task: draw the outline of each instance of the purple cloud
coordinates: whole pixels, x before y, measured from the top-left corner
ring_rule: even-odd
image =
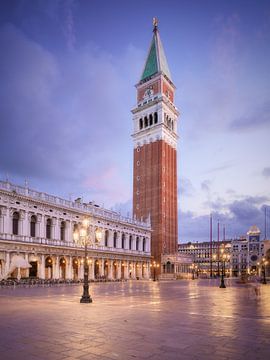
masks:
[[[58,57],[28,38],[20,30],[10,25],[0,28],[0,76],[5,86],[0,89],[1,100],[0,115],[2,122],[0,136],[1,170],[17,176],[32,178],[61,185],[62,196],[69,192],[71,188],[73,192],[85,190],[92,199],[110,206],[117,201],[127,200],[131,193],[130,177],[121,177],[122,173],[132,173],[132,143],[130,137],[132,121],[125,121],[134,101],[127,89],[134,84],[126,80],[131,78],[131,73],[139,73],[138,69],[142,61],[141,53],[131,46],[117,59],[106,53],[100,51],[94,46],[89,45],[64,57]],[[92,190],[93,183],[97,184],[96,177],[104,178],[103,170],[108,164],[108,158],[110,167],[115,169],[114,180],[102,181]],[[16,137],[16,146],[10,146],[12,137]],[[122,149],[127,149],[124,154]]]
[[[245,114],[243,116],[232,121],[230,125],[230,129],[233,131],[248,131],[252,130],[257,129],[260,127],[262,128],[270,125],[270,101],[263,103],[261,106],[256,109],[251,113]]]

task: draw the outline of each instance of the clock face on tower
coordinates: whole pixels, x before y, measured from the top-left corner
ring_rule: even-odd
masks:
[[[153,91],[152,87],[149,87],[145,90],[143,98],[146,99],[152,96],[153,95]]]

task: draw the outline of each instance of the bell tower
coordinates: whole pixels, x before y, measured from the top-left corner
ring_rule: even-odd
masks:
[[[132,109],[133,121],[134,162],[133,167],[133,216],[138,219],[146,220],[150,217],[152,231],[151,249],[154,260],[161,262],[161,255],[177,253],[178,233],[177,208],[177,125],[179,112],[174,104],[175,87],[172,81],[164,50],[161,41],[157,24],[157,19],[153,19],[153,35],[141,78],[136,86],[137,92],[137,102],[136,107]]]

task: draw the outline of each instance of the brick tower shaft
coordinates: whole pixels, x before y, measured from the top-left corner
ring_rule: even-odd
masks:
[[[133,216],[146,221],[150,217],[152,230],[151,251],[155,260],[160,262],[161,255],[177,253],[178,233],[177,208],[177,123],[179,113],[174,104],[174,95],[175,87],[171,80],[171,76],[157,27],[157,22],[154,23],[153,36],[141,79],[137,86],[137,106],[132,110],[133,116],[134,130],[133,134],[134,146],[133,191]]]

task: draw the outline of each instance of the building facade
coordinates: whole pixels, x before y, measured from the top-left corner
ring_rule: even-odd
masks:
[[[270,259],[270,252],[267,245],[268,241],[266,240],[261,240],[261,232],[259,228],[254,225],[249,230],[246,236],[243,236],[238,239],[232,240],[231,253],[231,260],[232,274],[235,276],[240,276],[248,274],[261,274],[262,258],[266,257]]]
[[[261,233],[258,227],[254,225],[250,228],[245,236],[229,240],[206,242],[191,242],[178,245],[178,250],[180,254],[184,254],[192,256],[195,265],[199,274],[207,276],[217,276],[221,274],[221,264],[222,258],[221,251],[224,253],[229,255],[229,261],[226,261],[225,266],[226,275],[231,276],[260,275],[262,275],[263,261],[266,261],[267,265],[265,266],[266,276],[270,276],[270,240],[261,240]]]
[[[0,278],[17,277],[19,265],[15,263],[25,261],[31,267],[20,270],[20,277],[37,277],[41,279],[50,279],[77,280],[83,278],[84,246],[74,241],[73,233],[80,228],[84,218],[92,219],[93,229],[99,229],[103,235],[99,244],[94,243],[88,247],[88,260],[90,279],[94,280],[99,278],[111,280],[122,279],[149,279],[151,248],[151,231],[149,223],[122,217],[118,213],[99,207],[94,204],[88,204],[82,203],[78,200],[74,202],[27,188],[11,184],[7,182],[0,182]]]
[[[179,112],[174,104],[174,97],[175,87],[172,81],[169,69],[157,26],[158,21],[154,20],[153,36],[144,68],[140,81],[136,86],[137,90],[137,106],[132,110],[133,116],[134,167],[133,176],[133,217],[145,221],[150,218],[152,229],[151,248],[153,259],[161,264],[161,255],[177,253],[178,233],[177,210],[177,125]]]
[[[178,249],[179,253],[191,256],[194,264],[196,268],[196,272],[202,276],[206,277],[211,275],[214,276],[219,276],[221,273],[221,252],[224,252],[226,254],[231,254],[231,240],[224,240],[219,242],[218,241],[208,242],[193,242],[178,244]],[[230,262],[225,262],[225,270],[227,274],[230,273]]]

